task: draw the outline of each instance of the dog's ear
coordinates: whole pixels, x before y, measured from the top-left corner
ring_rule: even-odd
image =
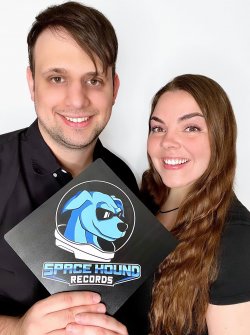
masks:
[[[80,208],[85,203],[88,205],[92,204],[92,198],[91,194],[87,191],[82,191],[80,192],[79,192],[74,196],[69,199],[65,204],[62,210],[62,214],[63,213],[69,210],[72,210]]]

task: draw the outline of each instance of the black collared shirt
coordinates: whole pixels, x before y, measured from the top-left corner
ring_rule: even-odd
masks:
[[[5,241],[3,235],[22,220],[51,196],[72,179],[72,176],[62,168],[49,148],[44,141],[38,129],[37,120],[29,128],[2,135],[0,137],[0,183],[1,187],[0,200],[0,314],[7,315],[21,315],[37,301],[50,295],[47,291]],[[126,164],[120,159],[102,146],[101,142],[98,139],[94,152],[93,159],[102,158],[106,163],[134,193],[138,194],[138,187],[134,175]]]

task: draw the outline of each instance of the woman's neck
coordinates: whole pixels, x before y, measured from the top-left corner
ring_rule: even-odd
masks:
[[[162,213],[158,212],[156,216],[157,218],[168,231],[171,231],[173,228],[175,224],[177,218],[178,212],[178,210],[167,213]]]
[[[169,192],[168,197],[162,206],[157,214],[158,219],[164,226],[166,228],[170,231],[172,230],[175,224],[177,217],[179,208],[186,195],[188,190],[183,188],[173,188],[169,190]]]

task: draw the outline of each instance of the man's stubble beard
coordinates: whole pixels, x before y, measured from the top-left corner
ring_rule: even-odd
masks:
[[[81,150],[85,149],[93,143],[99,136],[105,127],[106,125],[100,128],[97,127],[93,129],[91,135],[88,140],[78,144],[74,143],[73,142],[70,138],[68,138],[61,133],[61,135],[59,130],[54,128],[51,129],[46,126],[40,119],[38,122],[44,131],[53,141],[54,142],[63,147],[68,149],[75,150]],[[76,133],[77,131],[79,132],[83,130],[81,130],[75,129]],[[84,137],[83,135],[83,139],[84,141]]]

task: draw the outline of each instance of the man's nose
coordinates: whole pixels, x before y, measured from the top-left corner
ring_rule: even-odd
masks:
[[[67,90],[66,100],[67,106],[71,107],[75,109],[80,109],[86,107],[90,104],[90,102],[87,91],[87,89],[80,81],[78,82],[73,82],[68,85]]]

